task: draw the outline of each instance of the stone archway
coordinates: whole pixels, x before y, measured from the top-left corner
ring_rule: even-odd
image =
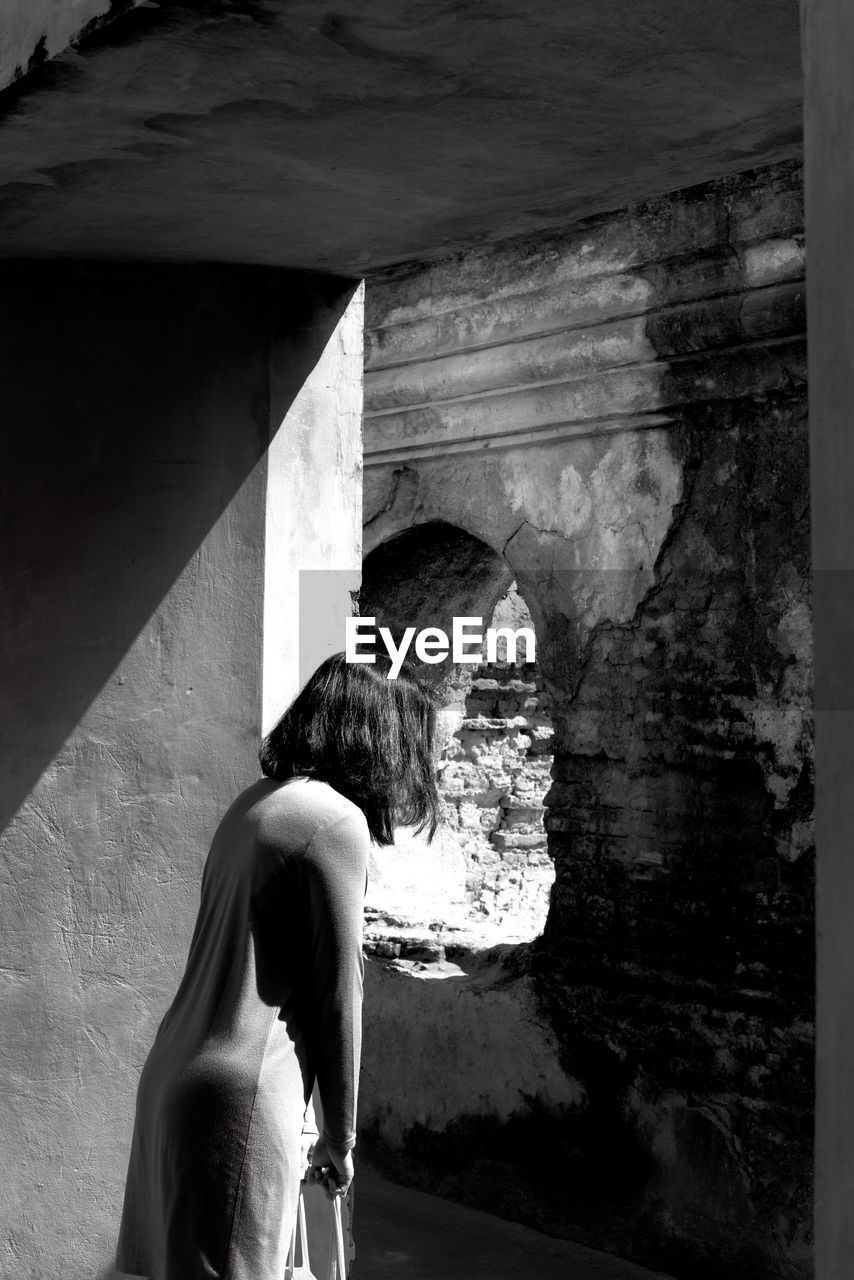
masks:
[[[451,662],[419,667],[440,698],[440,788],[444,820],[433,845],[402,831],[392,850],[375,852],[369,895],[369,932],[382,953],[443,955],[448,941],[475,949],[497,943],[527,941],[543,931],[554,874],[543,826],[543,800],[550,784],[552,727],[536,661],[509,652],[501,637],[495,661],[464,665]],[[451,523],[433,521],[417,525],[380,544],[365,558],[359,604],[362,617],[373,617],[398,637],[406,627],[437,626],[450,633],[453,617],[481,617],[484,627],[535,627],[504,556],[481,539]]]
[[[359,598],[361,615],[375,616],[394,631],[410,625],[419,628],[433,625],[449,629],[453,616],[491,616],[512,581],[512,573],[502,555],[481,539],[453,524],[436,520],[415,525],[381,543],[364,559],[362,583]]]

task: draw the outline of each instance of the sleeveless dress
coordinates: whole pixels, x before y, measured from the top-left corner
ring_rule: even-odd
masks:
[[[361,1035],[363,913],[370,835],[362,810],[325,783],[298,776],[283,783],[260,781],[235,800],[216,832],[204,870],[200,907],[184,975],[174,1000],[161,1023],[140,1077],[116,1263],[120,1272],[156,1280],[282,1280],[302,1175],[300,1148],[304,1116],[316,1081],[327,1145],[342,1153],[354,1146]]]

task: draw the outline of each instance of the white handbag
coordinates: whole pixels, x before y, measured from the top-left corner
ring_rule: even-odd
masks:
[[[318,1276],[311,1268],[305,1208],[306,1185],[303,1181],[300,1185],[298,1207],[285,1269],[285,1280],[346,1280],[347,1272],[343,1234],[341,1207],[341,1196],[335,1196],[330,1205],[330,1241],[328,1251],[328,1269],[325,1277]]]

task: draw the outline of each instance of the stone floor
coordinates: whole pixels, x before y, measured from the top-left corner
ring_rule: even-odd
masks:
[[[354,1216],[356,1256],[351,1280],[668,1280],[662,1276],[612,1256],[542,1234],[520,1225],[385,1181],[362,1167],[354,1185]]]

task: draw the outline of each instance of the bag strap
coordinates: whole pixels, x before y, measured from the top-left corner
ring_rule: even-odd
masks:
[[[298,1241],[301,1263],[301,1267],[310,1270],[310,1265],[308,1247],[308,1236],[306,1224],[304,1201],[304,1185],[302,1181],[299,1188],[298,1205],[286,1261],[285,1280],[293,1280],[293,1274],[296,1267],[297,1245]]]
[[[341,1195],[335,1195],[332,1204],[332,1216],[330,1258],[328,1280],[346,1280],[347,1271],[344,1247],[341,1208]]]
[[[294,1224],[292,1229],[291,1238],[286,1259],[285,1268],[284,1280],[293,1280],[293,1274],[295,1263],[297,1220],[295,1215]]]
[[[299,1251],[301,1267],[310,1271],[310,1265],[304,1201],[304,1184],[300,1183],[298,1206],[286,1262],[285,1280],[292,1280],[297,1263],[297,1252]],[[332,1201],[330,1256],[327,1280],[346,1280],[347,1272],[343,1235],[341,1196],[336,1195]]]

